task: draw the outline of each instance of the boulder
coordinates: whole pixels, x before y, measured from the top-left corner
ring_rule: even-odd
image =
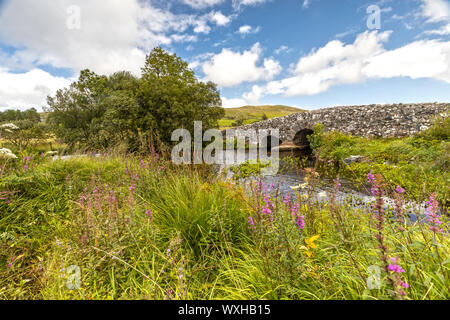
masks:
[[[353,163],[359,163],[363,161],[363,156],[357,155],[355,156],[351,156],[343,160],[347,165],[349,165]]]

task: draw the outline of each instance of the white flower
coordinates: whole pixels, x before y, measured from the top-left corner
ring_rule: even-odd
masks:
[[[303,183],[305,184],[300,184],[299,186],[295,186],[291,187],[292,190],[305,189],[308,187],[308,183]]]
[[[0,150],[0,154],[8,153],[12,153],[13,152],[9,149],[5,148],[1,149]]]
[[[17,156],[15,154],[14,155],[10,149],[2,148],[4,149],[0,149],[0,158],[13,159],[17,159]]]
[[[21,129],[12,123],[7,123],[9,124],[4,124],[0,126],[0,128],[4,129],[17,130]]]
[[[327,193],[325,192],[322,192],[318,193],[318,195],[319,198],[323,198],[327,197]]]

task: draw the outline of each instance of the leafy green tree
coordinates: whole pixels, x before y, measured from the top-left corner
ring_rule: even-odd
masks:
[[[202,121],[204,130],[217,127],[217,122],[224,114],[219,93],[215,84],[199,82],[188,64],[180,58],[157,47],[147,57],[145,65],[142,70],[142,78],[138,79],[128,72],[122,71],[107,77],[98,75],[88,70],[82,70],[79,80],[66,89],[58,91],[55,97],[48,97],[49,113],[48,119],[57,136],[72,147],[105,148],[124,143],[129,151],[143,150],[158,137],[163,143],[170,143],[171,134],[175,129],[184,128],[193,131],[194,121]]]
[[[155,129],[160,135],[163,142],[170,142],[171,134],[175,129],[184,128],[193,131],[194,121],[203,121],[203,130],[218,127],[218,122],[225,114],[221,104],[220,95],[215,84],[211,82],[204,83],[197,80],[193,71],[188,68],[188,64],[180,58],[165,51],[161,47],[157,47],[147,57],[142,73],[141,84],[138,93],[138,100],[142,110],[144,118],[147,119],[145,129]]]
[[[103,136],[109,143],[120,144],[125,144],[131,150],[139,148],[139,132],[146,120],[141,117],[140,107],[136,97],[137,90],[139,87],[139,80],[128,72],[117,72],[108,78],[107,86],[108,90],[108,94],[101,102],[102,107],[105,111],[102,117],[100,124]]]
[[[240,118],[237,118],[235,122],[233,122],[232,126],[235,127],[240,127],[244,125],[244,123],[245,119],[242,117],[238,117]]]
[[[74,146],[78,144],[84,146],[98,147],[101,139],[98,135],[101,120],[105,111],[102,107],[100,103],[106,96],[106,86],[107,78],[103,76],[99,76],[88,70],[83,70],[80,74],[79,80],[71,84],[69,88],[58,90],[55,96],[46,98],[49,106],[48,112],[50,112],[47,120],[52,127],[57,137],[61,139],[70,146]]]
[[[11,123],[12,122],[23,120],[29,120],[35,123],[37,123],[41,121],[40,115],[39,114],[35,108],[32,108],[25,111],[15,110],[7,110],[3,112],[0,112],[0,123],[7,122]]]

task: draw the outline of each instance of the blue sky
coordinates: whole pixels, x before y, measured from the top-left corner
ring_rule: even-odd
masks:
[[[100,74],[110,74],[119,70],[128,70],[139,76],[145,56],[154,46],[159,45],[187,60],[201,80],[210,80],[218,84],[225,107],[262,104],[283,104],[312,109],[342,105],[421,102],[450,102],[450,2],[446,0],[190,0],[108,0],[107,7],[104,0],[0,0],[0,109],[11,108],[41,107],[45,105],[45,97],[75,80],[81,69],[88,68]]]

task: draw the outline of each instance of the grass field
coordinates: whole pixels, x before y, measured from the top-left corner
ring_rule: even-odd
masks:
[[[421,300],[448,299],[450,295],[450,259],[449,220],[439,207],[448,202],[449,118],[438,119],[430,129],[411,137],[399,139],[366,139],[316,130],[312,140],[322,150],[322,162],[333,167],[349,154],[358,153],[364,156],[364,162],[346,166],[339,171],[344,177],[364,182],[376,200],[371,207],[361,208],[349,200],[339,204],[336,196],[342,187],[338,177],[327,194],[330,201],[319,201],[316,191],[328,168],[319,171],[301,166],[301,159],[295,159],[306,183],[301,185],[306,191],[295,198],[279,195],[277,186],[264,186],[256,174],[248,185],[219,176],[210,166],[176,166],[165,156],[146,157],[111,151],[98,157],[93,155],[54,161],[37,150],[23,151],[16,160],[0,159],[0,299],[164,299],[169,300],[260,299],[408,299]],[[423,222],[413,222],[406,218],[405,204],[411,196],[421,202],[428,200]],[[386,194],[396,200],[393,206],[386,211],[384,204]]]
[[[236,123],[240,121],[245,125],[264,120],[264,115],[268,119],[285,116],[291,114],[300,112],[304,112],[304,110],[292,107],[281,105],[264,105],[262,106],[246,106],[238,108],[231,108],[225,109],[225,117],[219,121],[220,128],[224,129],[232,127]]]
[[[339,206],[332,200],[328,203],[319,203],[311,193],[298,201],[278,196],[275,188],[254,183],[251,193],[245,192],[241,185],[228,181],[219,180],[203,168],[177,167],[166,161],[128,156],[106,155],[99,158],[77,158],[65,161],[52,161],[36,158],[26,169],[19,165],[2,172],[0,211],[0,299],[284,299],[445,299],[449,297],[449,262],[448,219],[442,217],[442,233],[421,224],[411,224],[378,215],[381,197],[372,212],[360,210],[349,205]],[[312,192],[317,177],[312,171],[308,180]],[[373,186],[374,192],[382,192],[378,176]],[[378,276],[371,280],[373,269],[379,270]],[[429,214],[436,212],[433,199]]]

